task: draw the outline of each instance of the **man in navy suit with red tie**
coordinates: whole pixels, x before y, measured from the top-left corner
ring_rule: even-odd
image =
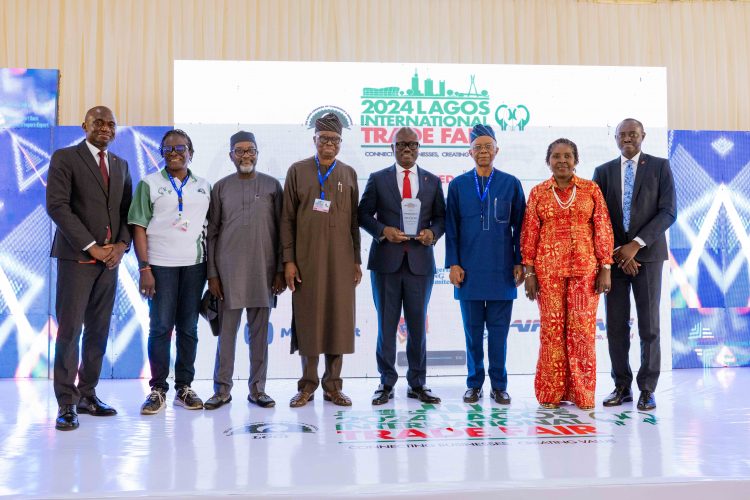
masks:
[[[46,199],[47,212],[57,227],[50,255],[57,259],[56,315],[58,326],[55,348],[53,384],[59,407],[56,425],[57,430],[73,430],[79,426],[77,414],[84,413],[96,416],[116,415],[116,410],[99,399],[95,391],[99,378],[107,342],[117,283],[118,265],[132,242],[127,223],[127,214],[132,198],[132,183],[127,162],[106,150],[116,134],[116,120],[111,110],[101,105],[89,110],[82,125],[87,138],[77,145],[55,151],[50,162]],[[79,339],[84,325],[80,356],[79,366]]]
[[[613,227],[615,242],[614,259],[617,266],[612,269],[612,286],[605,298],[608,341],[615,389],[603,402],[604,406],[617,406],[633,400],[631,389],[633,376],[629,363],[630,333],[630,291],[632,287],[635,300],[641,349],[641,362],[636,379],[640,394],[636,408],[643,411],[655,409],[656,405],[654,394],[660,372],[660,347],[659,310],[663,264],[669,258],[665,233],[676,219],[676,203],[674,181],[668,160],[642,153],[641,146],[646,134],[640,121],[629,118],[622,121],[616,129],[615,138],[621,156],[596,168],[592,179],[599,185],[606,200]]]
[[[434,243],[444,234],[445,212],[445,200],[440,179],[435,175],[420,168],[416,163],[419,152],[418,134],[412,128],[400,128],[394,136],[391,147],[397,163],[370,175],[358,209],[359,224],[373,237],[368,263],[371,274],[373,295],[378,319],[377,361],[381,382],[372,399],[374,405],[386,404],[393,396],[393,388],[398,378],[395,367],[396,353],[396,334],[401,315],[402,307],[407,328],[407,345],[406,350],[409,368],[406,375],[408,384],[407,396],[428,403],[435,404],[441,401],[426,385],[426,314],[436,270],[433,249]],[[407,200],[419,200],[417,224],[413,235],[403,217],[410,218],[408,213],[402,213],[402,204],[416,206]]]

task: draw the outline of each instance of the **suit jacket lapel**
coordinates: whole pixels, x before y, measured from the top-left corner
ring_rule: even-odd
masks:
[[[111,190],[113,185],[116,187],[121,186],[124,182],[123,177],[123,173],[118,159],[108,152],[109,170],[109,186]]]
[[[428,193],[427,177],[426,177],[425,173],[421,168],[417,166],[416,170],[416,174],[418,178],[419,190],[417,194],[417,198],[422,202],[423,207],[425,203],[425,198],[429,198]]]
[[[386,172],[386,183],[398,207],[400,207],[402,198],[401,194],[399,191],[398,185],[396,177],[397,173],[396,165],[394,163]]]
[[[612,204],[617,208],[614,214],[610,214],[612,218],[616,220],[624,230],[623,222],[622,201],[623,197],[622,188],[622,174],[621,159],[619,156],[617,159],[612,161],[610,169],[610,180],[613,184],[615,197],[616,197],[616,203]]]
[[[421,203],[420,208],[420,219],[425,215],[425,211],[432,208],[428,206],[428,202],[431,198],[430,186],[428,185],[427,178],[424,171],[419,167],[417,166],[416,174],[419,178],[419,190],[417,194],[417,199],[419,199]]]
[[[78,145],[77,151],[80,156],[94,177],[105,195],[108,196],[107,188],[105,188],[103,179],[99,167],[84,140]]]
[[[648,155],[642,153],[639,160],[639,163],[636,169],[636,176],[635,176],[631,205],[631,215],[635,206],[632,202],[635,201],[639,191],[643,183],[643,179],[647,176],[645,171],[648,167],[648,162],[649,158]]]

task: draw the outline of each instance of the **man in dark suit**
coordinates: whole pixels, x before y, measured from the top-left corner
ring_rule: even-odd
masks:
[[[633,377],[629,362],[630,334],[630,290],[632,286],[636,307],[641,348],[641,363],[636,380],[641,393],[637,405],[639,410],[652,410],[657,406],[654,395],[660,371],[659,305],[661,292],[663,262],[669,258],[665,234],[676,218],[676,204],[674,182],[668,160],[641,153],[641,145],[646,135],[640,121],[628,117],[617,126],[615,137],[621,156],[596,168],[592,179],[599,185],[606,200],[613,227],[615,242],[614,259],[617,265],[612,271],[612,286],[605,299],[609,350],[615,389],[603,402],[604,406],[617,406],[632,400],[631,384]]]
[[[375,405],[386,404],[393,396],[393,388],[398,378],[395,367],[396,351],[396,334],[403,307],[407,329],[408,389],[407,396],[433,405],[441,401],[426,385],[426,314],[436,270],[433,249],[434,243],[444,234],[445,212],[445,200],[440,179],[416,165],[419,149],[418,134],[411,128],[400,128],[395,135],[391,147],[397,163],[370,176],[358,208],[359,223],[373,238],[368,264],[371,275],[373,295],[378,317],[377,363],[382,380],[371,401]],[[415,235],[405,234],[402,222],[402,201],[419,200],[418,224]]]
[[[107,342],[116,289],[118,265],[130,245],[131,237],[127,224],[127,214],[132,197],[132,184],[127,162],[106,150],[116,133],[116,120],[111,110],[101,105],[88,110],[82,125],[87,138],[77,145],[55,151],[50,162],[46,199],[47,212],[57,227],[50,256],[57,258],[56,314],[58,326],[55,348],[54,373],[54,390],[59,406],[56,429],[71,430],[78,428],[78,413],[105,416],[115,415],[117,411],[96,397],[95,389],[98,382]],[[82,341],[79,367],[79,341],[82,325],[85,325]]]

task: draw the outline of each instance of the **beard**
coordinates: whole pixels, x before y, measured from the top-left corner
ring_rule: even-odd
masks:
[[[238,168],[239,172],[243,174],[249,174],[253,172],[255,168],[255,165],[239,165]]]

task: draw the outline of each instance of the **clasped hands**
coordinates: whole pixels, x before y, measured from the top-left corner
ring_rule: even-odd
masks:
[[[637,241],[634,240],[626,244],[616,248],[613,253],[613,258],[616,264],[626,275],[635,276],[638,274],[641,264],[634,258],[641,247]]]
[[[122,242],[111,244],[100,246],[95,244],[86,251],[95,259],[104,263],[108,269],[113,269],[119,265],[126,250],[127,246]]]
[[[405,233],[397,228],[390,226],[388,226],[383,229],[383,237],[391,243],[401,243],[410,239]],[[429,229],[422,229],[414,239],[426,246],[432,245],[434,241],[434,233]]]

